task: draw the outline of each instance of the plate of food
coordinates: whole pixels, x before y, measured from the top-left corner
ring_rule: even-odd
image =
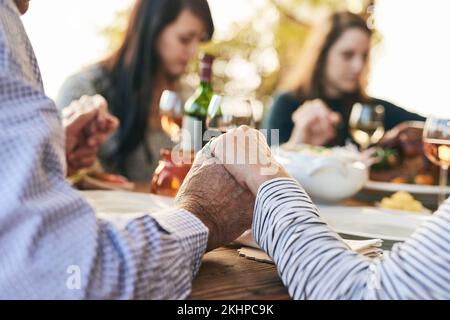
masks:
[[[370,180],[366,183],[365,188],[373,190],[394,192],[403,191],[411,193],[433,194],[437,194],[439,191],[438,181],[439,177],[439,168],[427,160],[420,148],[416,154],[407,154],[400,149],[377,147],[373,156],[377,158],[377,162],[372,165],[370,171]],[[450,186],[446,186],[446,192],[450,192]]]
[[[380,202],[376,202],[375,205],[377,207],[386,209],[391,211],[410,212],[414,213],[431,214],[431,210],[424,207],[422,203],[414,198],[410,193],[404,191],[400,191],[395,193],[389,197],[384,197]]]
[[[74,175],[69,178],[69,182],[74,186],[82,190],[126,190],[130,191],[134,189],[134,183],[130,182],[127,178],[120,175],[114,174],[109,173],[97,170],[89,170],[82,170],[78,172]]]
[[[372,200],[379,201],[383,198],[397,192],[407,192],[413,195],[426,206],[430,208],[436,208],[438,195],[440,191],[438,184],[439,180],[439,167],[430,162],[425,155],[423,148],[422,134],[423,130],[423,123],[410,122],[391,132],[391,136],[383,137],[383,143],[375,147],[372,155],[374,160],[370,168],[369,179],[358,197],[364,200]],[[450,193],[450,185],[445,187],[446,193]]]

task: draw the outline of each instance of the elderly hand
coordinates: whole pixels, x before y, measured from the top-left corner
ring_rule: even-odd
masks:
[[[211,250],[234,240],[240,236],[243,232],[251,227],[254,206],[255,200],[253,195],[247,190],[241,187],[222,165],[216,163],[214,159],[206,160],[204,154],[199,152],[176,197],[175,201],[178,206],[190,212],[200,219],[209,228],[209,237],[207,251]]]
[[[289,142],[287,143],[295,145],[300,144],[323,145],[335,138],[336,134],[336,126],[340,123],[341,119],[339,114],[330,110],[326,104],[321,99],[316,99],[311,101],[307,101],[294,112],[292,116],[292,120],[294,123],[294,127]]]
[[[211,141],[210,146],[211,155],[215,157],[237,181],[242,187],[247,188],[256,196],[260,185],[269,180],[276,178],[289,176],[281,165],[275,160],[263,134],[257,130],[242,125],[240,128],[233,129]]]
[[[94,96],[84,96],[80,99],[71,103],[71,105],[63,110],[63,124],[65,131],[65,135],[66,155],[68,167],[68,176],[80,169],[92,166],[96,160],[96,156],[99,146],[105,142],[108,137],[118,126],[118,120],[107,112],[107,102],[101,95]]]

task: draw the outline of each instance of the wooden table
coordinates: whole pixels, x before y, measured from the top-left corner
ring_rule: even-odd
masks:
[[[283,285],[279,277],[276,269],[274,265],[247,259],[239,256],[237,249],[242,246],[229,246],[219,248],[205,255],[202,261],[202,265],[198,274],[193,283],[192,295],[188,299],[205,300],[205,299],[261,300],[267,299],[274,300],[287,300],[289,297],[287,290]]]
[[[236,250],[242,246],[236,245],[229,245],[217,249],[206,254],[203,258],[200,270],[193,283],[193,288],[189,299],[200,300],[212,299],[231,300],[262,300],[266,299],[275,300],[287,300],[289,297],[287,290],[283,285],[277,272],[276,267],[272,264],[254,261],[240,256]],[[352,199],[344,202],[342,205],[351,206],[372,206],[368,203]],[[149,184],[136,184],[136,191],[143,192],[150,192]],[[384,249],[390,249],[393,243],[385,243]],[[345,238],[351,238],[358,239],[357,237],[345,236]]]

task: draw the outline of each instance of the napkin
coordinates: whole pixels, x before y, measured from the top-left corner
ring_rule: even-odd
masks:
[[[238,249],[239,255],[245,257],[249,259],[258,261],[260,262],[273,263],[271,259],[257,244],[253,238],[251,229],[247,231],[233,242],[246,246]],[[377,258],[383,256],[383,251],[381,248],[383,242],[381,239],[353,240],[343,239],[344,243],[352,250],[365,256],[372,258]]]

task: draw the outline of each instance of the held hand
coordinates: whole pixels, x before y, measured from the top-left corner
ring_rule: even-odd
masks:
[[[178,206],[192,213],[204,223],[209,228],[209,237],[207,251],[212,250],[222,245],[229,243],[239,237],[243,232],[251,227],[255,198],[249,191],[241,187],[222,165],[218,164],[214,159],[207,160],[202,152],[199,152],[191,169],[185,179],[176,197],[175,201]]]
[[[209,145],[211,155],[215,157],[237,181],[242,187],[247,188],[255,195],[256,195],[261,184],[269,180],[280,177],[289,177],[283,167],[275,160],[263,134],[257,130],[244,126],[233,129],[211,141]]]
[[[108,137],[118,126],[118,120],[107,112],[107,101],[102,97],[97,95],[92,97],[84,96],[79,100],[72,102],[70,106],[63,111],[63,125],[65,129],[66,143],[66,154],[68,165],[68,173],[69,175],[82,168],[91,166],[96,161],[96,154],[100,145],[104,143]]]
[[[337,125],[341,122],[341,117],[338,113],[331,111],[325,103],[319,99],[307,101],[294,112],[292,116],[292,120],[294,123],[294,128],[292,132],[291,137],[288,143],[295,145],[300,144],[323,145],[335,138]]]

